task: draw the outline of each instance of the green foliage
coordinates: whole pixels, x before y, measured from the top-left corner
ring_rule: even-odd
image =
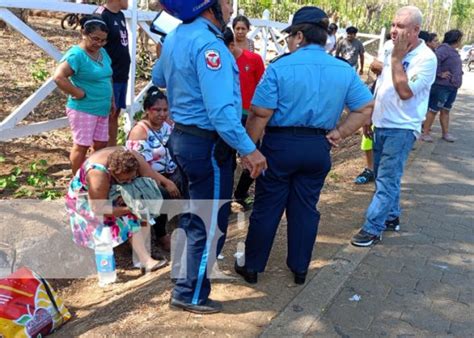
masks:
[[[47,189],[42,192],[41,193],[38,197],[43,200],[53,200],[57,199],[61,197],[61,192],[51,189]]]
[[[18,177],[21,175],[22,171],[19,167],[16,167],[11,170],[9,175],[3,176],[0,177],[0,189],[4,190],[8,189],[9,190],[13,190],[18,188],[19,186],[18,181]]]
[[[34,80],[39,83],[45,81],[50,75],[50,74],[46,67],[47,67],[46,60],[42,58],[39,58],[31,68],[31,74]]]
[[[456,17],[456,26],[458,27],[462,27],[466,21],[472,20],[472,15],[474,15],[474,4],[472,0],[454,0],[452,12],[452,16]],[[472,25],[472,21],[470,24]]]
[[[45,188],[49,186],[55,186],[54,180],[47,176],[47,160],[40,160],[33,162],[29,165],[30,174],[27,178],[27,182],[30,186],[41,189]]]
[[[341,180],[341,176],[335,172],[331,170],[328,175],[328,176],[332,181],[337,183],[338,182]]]
[[[134,121],[137,122],[141,120],[143,116],[144,112],[145,111],[141,110],[137,112],[136,112],[133,118]]]
[[[119,119],[119,124],[117,136],[117,145],[119,145],[124,146],[126,142],[127,137],[127,133],[125,131],[125,118],[122,114]]]
[[[119,124],[117,140],[117,144],[122,146],[125,145],[127,138],[127,134],[125,130],[125,124],[126,120],[124,115],[121,115],[119,119]],[[134,124],[142,119],[144,112],[145,111],[141,110],[137,112],[136,112],[133,118],[134,122]],[[141,100],[138,104],[142,107],[143,103]]]
[[[13,196],[16,198],[29,198],[33,196],[33,191],[26,188],[21,188],[16,191],[15,192]]]
[[[0,176],[0,189],[2,192],[8,190],[12,191],[15,198],[30,198],[35,197],[40,199],[49,200],[57,199],[61,196],[61,192],[54,189],[55,185],[55,181],[50,177],[48,176],[47,171],[48,165],[47,161],[42,159],[37,161],[31,162],[28,167],[30,172],[24,172],[20,167],[15,167],[11,170],[9,175]],[[26,185],[19,185],[22,181],[26,182]],[[3,156],[3,162],[5,159]]]
[[[136,77],[140,79],[147,80],[151,80],[152,60],[151,54],[148,50],[142,49],[138,53],[137,57],[136,68]]]

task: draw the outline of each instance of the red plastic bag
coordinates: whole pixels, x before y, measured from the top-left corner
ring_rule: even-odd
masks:
[[[11,338],[15,338],[32,337],[36,338],[43,337],[57,329],[65,322],[71,318],[70,312],[66,309],[61,299],[58,298],[50,286],[47,281],[27,268],[22,268],[6,278],[0,280],[0,337]]]

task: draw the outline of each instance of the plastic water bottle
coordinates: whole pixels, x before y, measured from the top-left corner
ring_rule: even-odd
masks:
[[[99,286],[103,287],[108,284],[114,283],[116,280],[116,269],[113,249],[112,242],[112,238],[111,231],[110,227],[104,226],[101,233],[99,237],[96,241],[95,252],[95,258],[97,269],[98,274]]]
[[[245,266],[245,243],[243,242],[239,242],[237,245],[237,250],[234,256],[236,259],[237,264],[240,268],[241,267]]]

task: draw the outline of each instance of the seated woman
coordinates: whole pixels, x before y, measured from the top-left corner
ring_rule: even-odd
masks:
[[[142,273],[156,270],[168,264],[165,259],[156,260],[152,258],[146,249],[143,237],[143,233],[149,230],[147,226],[141,226],[137,216],[133,214],[129,208],[118,201],[112,201],[112,206],[108,206],[108,196],[112,185],[128,183],[138,176],[151,178],[166,189],[173,196],[178,196],[179,192],[173,182],[152,170],[140,154],[120,147],[109,147],[93,153],[80,168],[70,183],[66,199],[66,208],[70,218],[70,224],[72,229],[74,242],[79,245],[95,249],[94,235],[101,232],[103,226],[111,226],[112,240],[114,248],[127,240],[131,241],[132,246],[140,261]]]
[[[167,98],[157,87],[153,86],[147,91],[143,104],[144,114],[141,120],[130,131],[126,145],[128,149],[134,150],[141,154],[151,167],[155,171],[168,178],[176,184],[182,192],[184,190],[181,176],[177,167],[171,156],[170,151],[167,144],[173,128],[168,122],[168,105]],[[170,236],[166,234],[165,228],[167,219],[165,215],[158,217],[156,224],[153,227],[157,238],[164,250],[170,251]]]

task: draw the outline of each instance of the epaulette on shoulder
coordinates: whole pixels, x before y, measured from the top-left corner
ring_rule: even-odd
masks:
[[[271,64],[276,62],[281,59],[291,54],[292,53],[285,53],[281,55],[276,57],[270,61]]]

